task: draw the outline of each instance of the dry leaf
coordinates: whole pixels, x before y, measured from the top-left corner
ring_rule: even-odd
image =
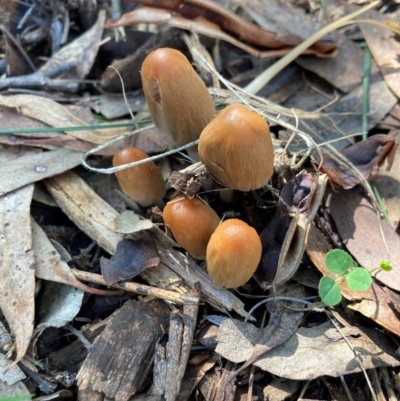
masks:
[[[40,322],[35,329],[35,332],[40,332],[49,327],[62,327],[74,319],[81,309],[84,292],[73,287],[58,283],[50,282],[46,282],[43,287],[40,298],[40,302],[38,306],[37,314]]]
[[[50,241],[41,227],[32,219],[32,233],[33,235],[32,248],[35,255],[35,264],[36,268],[35,273],[36,277],[45,280],[69,285],[86,292],[101,295],[107,295],[109,296],[115,293],[114,291],[102,290],[90,287],[79,281],[72,272],[68,264],[64,261],[62,259],[59,253]]]
[[[359,23],[359,26],[362,32],[375,61],[376,62],[385,81],[388,87],[395,93],[397,97],[400,97],[400,74],[399,70],[400,66],[398,55],[400,52],[400,44],[396,37],[390,29],[376,25]],[[368,10],[362,17],[385,24],[387,19],[385,15],[375,10]]]
[[[41,121],[52,127],[66,127],[87,126],[85,122],[70,112],[67,108],[48,98],[32,95],[16,95],[12,96],[0,96],[0,105],[17,109],[21,114]],[[96,144],[101,144],[115,138],[115,133],[109,130],[99,130],[93,129],[91,130],[84,130],[70,131],[69,134],[79,139]]]
[[[142,237],[136,240],[124,239],[118,243],[114,256],[110,259],[102,257],[100,260],[102,275],[107,284],[110,285],[120,281],[125,281],[134,278],[145,270],[152,267],[158,266],[160,259],[153,241],[149,234],[144,234]]]
[[[288,189],[281,191],[285,194],[286,201],[282,200],[278,206],[278,210],[276,215],[263,231],[260,236],[263,246],[263,254],[262,259],[254,277],[261,287],[265,289],[269,287],[272,279],[272,287],[283,283],[290,279],[295,273],[300,264],[305,248],[308,229],[310,224],[313,220],[324,195],[327,178],[326,175],[321,175],[315,180],[311,181],[312,175],[301,173],[288,184]],[[296,205],[298,205],[305,213],[295,212],[293,219],[287,216],[297,210]]]
[[[254,365],[277,376],[294,380],[311,380],[324,375],[336,377],[347,374],[360,372],[361,368],[352,350],[339,332],[331,326],[324,324],[319,326],[310,328],[301,327],[286,342],[271,350],[263,357],[256,361]],[[344,328],[340,331],[345,335],[347,340],[359,356],[365,369],[370,369],[382,366],[399,366],[400,362],[395,357],[395,350],[392,344],[388,344],[388,340],[385,334],[373,329]],[[242,362],[250,356],[259,335],[259,329],[251,325],[232,319],[228,319],[221,324],[219,338],[228,338],[235,343],[221,341],[218,345],[218,352],[225,358],[236,363]]]
[[[29,185],[0,197],[0,307],[10,327],[11,332],[15,339],[17,354],[13,366],[22,359],[27,350],[33,333],[35,300],[34,296],[35,286],[35,262],[32,247],[32,237],[30,217],[30,207],[34,185]]]
[[[315,168],[328,175],[331,182],[335,185],[348,189],[352,188],[360,183],[363,178],[370,180],[374,178],[383,164],[387,159],[387,170],[390,170],[396,152],[397,146],[393,137],[383,134],[377,134],[365,140],[338,151],[341,156],[352,165],[345,165],[342,161],[338,160],[338,156],[334,157],[328,154],[324,154],[321,166],[320,156],[316,155],[312,158],[312,162]],[[355,168],[359,171],[354,171]]]
[[[152,228],[153,224],[151,220],[142,218],[141,216],[130,210],[126,210],[117,216],[114,220],[115,227],[114,231],[121,234],[131,234],[139,232],[144,230],[148,230]]]
[[[200,13],[193,19],[178,16],[169,11],[159,8],[143,7],[125,14],[119,20],[109,20],[105,23],[107,28],[112,28],[120,26],[130,26],[142,23],[165,24],[172,28],[178,28],[217,39],[226,41],[248,53],[256,57],[264,59],[281,57],[288,53],[295,45],[302,41],[298,38],[288,34],[287,38],[289,43],[285,43],[285,38],[281,39],[275,33],[264,30],[252,24],[235,14],[229,12],[229,17],[233,16],[235,23],[233,24],[229,23],[229,27],[236,29],[237,26],[241,31],[247,26],[260,32],[250,34],[254,40],[248,40],[242,35],[243,31],[239,33],[238,39],[224,31],[220,25],[221,21],[215,22],[206,18],[210,15],[202,17]],[[320,51],[315,44],[304,52],[304,54],[316,54],[323,57],[326,52]],[[335,48],[335,45],[329,46],[329,51]],[[274,50],[258,50],[261,48],[269,48]],[[222,7],[213,2],[213,7]],[[178,12],[184,11],[181,7]],[[261,41],[263,44],[256,43]],[[291,36],[293,40],[289,40]]]
[[[22,155],[16,159],[6,163],[2,163],[0,170],[1,177],[0,184],[0,196],[21,187],[61,173],[75,167],[80,164],[82,154],[65,149],[59,149],[51,151],[39,153],[39,149]]]
[[[267,326],[260,330],[260,336],[250,357],[246,361],[233,375],[234,378],[241,372],[256,361],[260,357],[272,349],[283,343],[296,331],[304,316],[303,312],[296,312],[286,308],[288,305],[292,308],[300,308],[303,306],[299,303],[277,301],[266,304],[267,309],[269,313],[269,318]],[[278,295],[302,299],[305,295],[304,287],[295,286],[281,288]],[[222,338],[220,333],[217,341],[228,342],[232,342],[232,340]],[[218,344],[216,350],[218,353]]]
[[[241,40],[259,48],[277,49],[290,46],[295,46],[301,42],[301,39],[287,32],[285,36],[263,29],[234,13],[220,4],[207,0],[183,0],[175,2],[166,2],[163,0],[139,0],[140,3],[147,6],[165,8],[180,14],[183,18],[196,19],[202,18],[210,23],[216,24],[221,30],[231,33]],[[331,42],[328,43],[320,41],[312,46],[313,50],[317,51],[321,54],[328,52],[336,48],[336,44]]]

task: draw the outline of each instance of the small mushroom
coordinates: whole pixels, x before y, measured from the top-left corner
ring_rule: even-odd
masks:
[[[215,211],[207,204],[199,198],[190,199],[182,197],[168,202],[163,212],[163,216],[165,224],[171,231],[177,243],[189,253],[193,258],[204,260],[206,257],[206,250],[208,242],[212,234],[219,224],[220,220]]]
[[[235,288],[244,284],[251,278],[257,267],[261,259],[262,247],[260,239],[255,229],[251,227],[243,221],[236,219],[229,219],[219,225],[212,235],[208,244],[206,253],[207,269],[209,275],[214,283],[218,286],[228,288]]]
[[[171,136],[176,146],[179,147],[198,139],[203,128],[213,119],[216,114],[214,103],[204,83],[199,77],[186,57],[177,50],[169,48],[159,48],[150,53],[145,59],[142,65],[141,72],[143,87],[150,113],[154,123],[159,130]]]
[[[198,148],[201,161],[215,178],[226,187],[242,191],[248,191],[257,189],[267,184],[273,173],[274,159],[274,152],[269,127],[261,115],[250,110],[246,107],[238,104],[234,104],[227,107],[223,110],[205,127],[200,136]]]
[[[143,207],[147,207],[153,205],[158,205],[161,209],[164,205],[163,198],[166,193],[166,186],[164,180],[160,171],[153,161],[150,161],[145,163],[116,172],[116,176],[123,192],[138,204]],[[133,147],[129,147],[123,149],[116,154],[113,159],[113,166],[115,167],[145,159],[149,157],[145,152]]]

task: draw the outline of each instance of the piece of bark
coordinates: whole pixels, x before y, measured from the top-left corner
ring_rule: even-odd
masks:
[[[99,337],[94,341],[94,348],[87,357],[77,376],[79,392],[89,389],[104,393],[106,397],[113,398],[117,401],[123,401],[127,400],[141,389],[151,368],[153,361],[155,345],[166,329],[168,321],[169,312],[167,306],[162,302],[144,303],[128,301],[114,314],[110,322]]]
[[[151,394],[156,395],[163,395],[166,401],[172,401],[176,400],[186,368],[194,335],[198,310],[198,305],[185,305],[182,313],[177,309],[171,313],[169,332],[169,337],[166,349],[159,344],[156,347],[156,353],[153,386]],[[190,295],[195,296],[199,296],[199,289],[197,284]]]
[[[236,389],[236,385],[234,385],[234,381],[231,381],[230,378],[231,374],[236,370],[236,364],[228,361],[225,366],[222,373],[215,377],[214,378],[214,382],[211,383],[211,386],[205,386],[205,388],[201,388],[202,393],[204,390],[206,394],[203,393],[207,401],[233,401],[235,396]]]
[[[179,385],[177,378],[177,373],[179,365],[180,350],[182,345],[183,320],[181,315],[177,309],[171,313],[169,332],[169,338],[166,350],[167,359],[166,362],[166,375],[167,379],[165,383],[165,390],[164,397],[166,401],[174,401],[178,393]]]

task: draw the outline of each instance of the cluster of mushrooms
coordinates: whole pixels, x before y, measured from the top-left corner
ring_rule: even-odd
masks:
[[[248,191],[258,189],[266,185],[273,173],[273,164],[274,152],[268,124],[260,115],[239,104],[230,105],[217,114],[213,101],[205,85],[184,55],[175,49],[159,48],[148,55],[143,63],[141,72],[144,91],[152,119],[157,128],[171,137],[175,146],[179,147],[199,139],[198,149],[190,149],[192,155],[198,151],[198,157],[215,179],[220,183],[233,190]],[[260,262],[262,254],[262,244],[256,231],[246,223],[238,219],[227,219],[221,223],[217,213],[204,201],[197,197],[190,199],[180,195],[169,201],[163,211],[164,224],[170,229],[177,243],[195,259],[206,260],[208,274],[216,285],[228,288],[234,288],[243,285],[251,278]],[[115,173],[122,189],[130,198],[143,207],[162,204],[162,200],[166,194],[166,186],[159,169],[153,162],[149,161],[141,165],[125,169]],[[149,156],[140,150],[132,147],[123,149],[114,156],[113,165],[118,166],[145,159]],[[191,221],[197,221],[196,225],[191,225]]]

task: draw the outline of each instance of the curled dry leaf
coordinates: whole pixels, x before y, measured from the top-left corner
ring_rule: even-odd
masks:
[[[103,278],[104,278],[108,285],[110,285],[120,281],[124,281],[133,278],[141,273],[148,268],[157,266],[160,262],[160,258],[158,255],[157,250],[151,237],[149,234],[144,234],[141,238],[136,240],[124,239],[118,243],[114,256],[110,259],[102,257],[100,261]]]
[[[226,41],[256,57],[265,58],[275,58],[285,55],[295,46],[301,42],[300,38],[290,34],[284,37],[279,37],[276,33],[261,28],[251,23],[214,2],[206,1],[198,2],[198,5],[188,4],[192,1],[186,1],[176,11],[164,2],[142,0],[140,3],[157,7],[164,7],[180,14],[180,16],[161,8],[143,7],[125,14],[119,20],[109,20],[105,23],[107,28],[135,25],[140,23],[167,24],[172,27],[190,31],[199,34]],[[336,44],[319,42],[305,51],[305,54],[316,54],[323,57],[336,48]]]
[[[265,289],[285,282],[291,278],[296,271],[301,261],[305,248],[309,226],[313,220],[323,197],[327,179],[326,175],[320,175],[316,180],[314,175],[306,173],[300,173],[289,182],[282,191],[284,198],[280,201],[276,214],[260,235],[263,247],[263,252],[262,259],[254,277],[261,287]],[[296,210],[296,204],[300,209]],[[294,217],[290,216],[294,213]]]
[[[383,134],[377,134],[363,141],[357,143],[341,150],[334,156],[324,153],[322,162],[318,155],[312,156],[312,162],[315,168],[328,175],[329,179],[334,185],[349,189],[359,184],[363,179],[370,180],[375,177],[378,172],[380,167],[387,161],[387,165],[386,169],[390,170],[396,151],[398,145],[393,137]]]

